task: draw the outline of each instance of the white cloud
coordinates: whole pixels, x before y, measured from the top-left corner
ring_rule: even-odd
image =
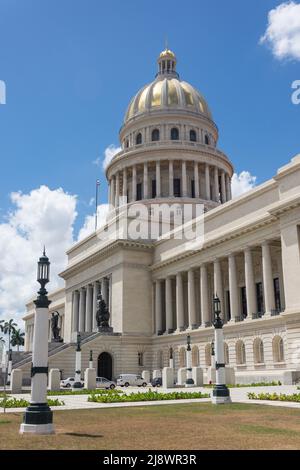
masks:
[[[300,4],[293,1],[284,3],[271,10],[268,15],[268,25],[265,34],[260,38],[260,43],[268,44],[271,48],[274,56],[279,60],[288,59],[300,60]]]
[[[95,215],[88,215],[85,219],[83,227],[80,230],[78,236],[78,241],[79,241],[88,236],[95,230]],[[109,209],[109,204],[102,204],[98,206],[97,211],[97,227],[99,228],[106,223],[106,217],[108,213]]]
[[[234,173],[232,177],[232,196],[233,198],[239,196],[244,193],[250,190],[255,186],[256,182],[256,176],[252,176],[249,171],[242,171],[240,174]]]
[[[96,158],[96,159],[92,161],[93,164],[99,167],[101,162],[101,158],[99,157]]]
[[[0,257],[1,261],[0,280],[0,315],[6,319],[12,317],[18,320],[24,313],[26,301],[37,291],[38,285],[35,279],[37,257],[42,253],[44,243],[51,262],[51,282],[48,288],[52,290],[63,284],[57,274],[64,269],[66,264],[66,257],[65,252],[73,242],[73,226],[76,216],[76,196],[65,193],[62,189],[52,190],[45,186],[39,188],[32,190],[28,195],[20,192],[11,194],[11,200],[14,206],[12,211],[8,213],[4,222],[0,224]]]
[[[113,143],[106,148],[104,152],[103,169],[105,171],[107,167],[113,158],[117,153],[121,151],[121,147],[116,147]]]

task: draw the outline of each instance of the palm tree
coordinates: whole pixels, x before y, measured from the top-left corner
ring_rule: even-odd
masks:
[[[17,346],[17,350],[19,353],[19,347],[24,345],[24,338],[25,334],[23,331],[22,333],[20,329],[16,329],[12,332],[11,343],[12,347]]]
[[[10,351],[11,341],[11,334],[15,331],[15,327],[17,327],[17,324],[13,321],[15,320],[11,319],[3,323],[3,319],[1,322],[0,328],[1,330],[4,334],[8,334],[8,348]]]

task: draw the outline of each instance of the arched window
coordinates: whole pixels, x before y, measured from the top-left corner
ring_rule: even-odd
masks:
[[[208,135],[205,135],[205,144],[208,145],[210,144],[209,137]]]
[[[190,141],[195,142],[196,142],[197,139],[196,132],[195,130],[190,130]]]
[[[192,348],[192,367],[198,367],[199,365],[199,350],[197,346],[195,344]]]
[[[279,336],[275,336],[273,339],[272,343],[273,357],[273,361],[276,362],[284,362],[284,346],[283,339]]]
[[[178,128],[175,127],[171,129],[171,140],[179,140],[179,132]]]
[[[224,342],[224,361],[227,366],[229,363],[229,351],[228,344]]]
[[[254,341],[253,345],[254,361],[255,364],[259,364],[264,363],[264,349],[263,342],[260,338],[256,338]]]
[[[125,148],[128,148],[129,146],[129,142],[128,138],[125,142]]]
[[[183,346],[179,351],[179,367],[181,368],[186,367],[186,350]]]
[[[142,144],[142,134],[140,133],[138,133],[136,137],[136,145]]]
[[[154,141],[159,141],[160,139],[160,134],[159,129],[154,129],[152,132],[151,136],[151,140]]]
[[[205,364],[207,367],[211,366],[211,353],[212,347],[211,343],[210,343],[205,346]]]
[[[237,365],[241,365],[246,364],[246,354],[245,345],[243,341],[239,340],[239,342],[238,340],[235,347],[236,351],[236,363]]]

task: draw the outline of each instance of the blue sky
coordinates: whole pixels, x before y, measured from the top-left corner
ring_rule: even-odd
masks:
[[[118,0],[0,0],[0,79],[7,83],[7,104],[0,107],[0,152],[1,158],[0,215],[5,216],[11,204],[9,197],[11,191],[28,192],[44,184],[53,189],[61,187],[69,193],[78,195],[77,229],[92,208],[87,205],[94,193],[95,178],[99,177],[103,183],[101,189],[101,200],[105,202],[107,193],[102,168],[91,164],[111,144],[118,144],[118,133],[128,101],[140,87],[152,80],[156,71],[156,57],[163,48],[166,35],[170,46],[177,54],[179,75],[197,87],[206,97],[220,131],[220,146],[231,158],[237,171],[248,170],[261,182],[271,177],[279,167],[300,151],[299,138],[300,107],[291,103],[291,82],[300,78],[299,61],[277,61],[266,46],[258,44],[267,27],[267,13],[282,2],[271,0],[187,0],[183,2],[168,1]]]

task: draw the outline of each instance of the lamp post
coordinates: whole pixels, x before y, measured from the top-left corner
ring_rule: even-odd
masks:
[[[213,300],[214,312],[215,319],[214,317],[215,338],[214,342],[215,348],[215,358],[216,380],[216,384],[212,392],[212,403],[217,404],[231,403],[230,393],[228,388],[225,382],[225,370],[224,349],[223,326],[223,322],[220,317],[221,310],[220,305],[220,301],[217,295]]]
[[[90,350],[89,363],[89,368],[92,369],[93,367],[93,352],[94,351]]]
[[[77,341],[75,361],[75,380],[72,388],[79,389],[77,388],[82,388],[81,377],[81,337],[79,333],[77,335]]]
[[[191,344],[190,346],[191,339],[189,334],[187,337],[187,347],[186,351],[187,351],[186,355],[187,375],[185,386],[186,387],[192,386],[194,385],[194,381],[192,377],[192,369],[191,364],[192,366],[191,355]]]
[[[7,379],[7,385],[9,386],[11,382],[12,365],[12,349],[9,349],[8,354],[8,362]]]
[[[48,299],[45,285],[49,282],[50,262],[44,251],[38,262],[37,279],[41,286],[36,300],[34,301],[35,305],[35,323],[32,352],[31,381],[31,398],[30,403],[25,412],[23,418],[23,422],[20,427],[20,433],[46,434],[50,434],[54,433],[53,420],[53,414],[47,403],[47,388],[48,366],[48,327],[49,305],[52,302]]]

